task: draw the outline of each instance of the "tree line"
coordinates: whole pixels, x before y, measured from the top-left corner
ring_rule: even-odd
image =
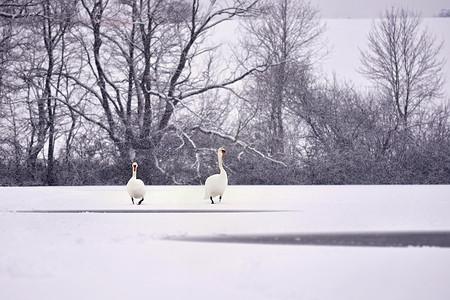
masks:
[[[20,0],[2,0],[0,6],[0,185],[77,185],[122,184],[130,177],[132,161],[140,164],[139,175],[147,184],[200,184],[217,169],[216,149],[224,145],[228,154],[224,163],[232,184],[441,184],[450,182],[450,141],[448,99],[443,90],[441,43],[423,25],[420,16],[411,10],[395,7],[387,8],[373,24],[368,40],[368,49],[361,52],[360,72],[374,84],[371,89],[362,89],[338,78],[324,81],[315,65],[326,56],[325,25],[319,17],[321,12],[307,1],[286,0]],[[238,43],[229,49],[214,38],[231,22],[239,22]]]

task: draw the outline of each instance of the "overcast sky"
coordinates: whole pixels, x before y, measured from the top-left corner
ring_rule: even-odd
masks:
[[[450,0],[374,0],[370,1],[364,0],[310,0],[312,3],[317,5],[321,12],[321,16],[324,18],[370,18],[377,17],[382,10],[393,5],[412,8],[414,10],[421,13],[422,17],[431,17],[435,16],[444,8],[450,9]]]

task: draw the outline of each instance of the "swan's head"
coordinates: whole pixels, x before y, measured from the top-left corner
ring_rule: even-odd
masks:
[[[132,167],[133,167],[133,171],[136,171],[138,166],[139,165],[135,162],[133,162]]]
[[[224,155],[222,156],[226,156],[226,153],[224,148],[222,147],[221,146],[218,150],[218,153]]]

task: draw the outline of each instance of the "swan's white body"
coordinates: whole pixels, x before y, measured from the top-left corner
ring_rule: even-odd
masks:
[[[142,199],[137,204],[141,204],[144,199],[146,193],[145,186],[144,182],[141,180],[136,178],[137,168],[137,163],[133,163],[133,173],[127,184],[127,191],[134,205],[134,199]]]
[[[220,202],[228,183],[227,174],[223,167],[222,162],[222,158],[226,151],[222,148],[218,148],[218,161],[219,165],[220,173],[211,176],[206,179],[205,184],[205,194],[204,199],[210,199],[212,204],[214,204],[213,198],[219,196],[219,200]]]

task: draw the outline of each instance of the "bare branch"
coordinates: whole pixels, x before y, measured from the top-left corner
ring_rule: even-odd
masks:
[[[193,130],[197,130],[205,134],[211,134],[233,142],[241,146],[245,149],[247,149],[266,159],[270,161],[281,165],[285,167],[287,167],[287,165],[283,162],[272,158],[264,154],[255,148],[250,146],[246,143],[230,135],[222,133],[218,131],[204,128],[201,126],[196,126],[191,129]]]

